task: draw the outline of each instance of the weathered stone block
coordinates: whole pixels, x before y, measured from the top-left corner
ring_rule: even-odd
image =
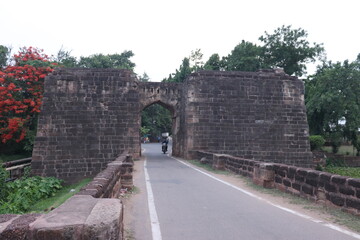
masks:
[[[333,193],[329,193],[328,197],[329,195],[329,198],[328,199],[334,204],[338,206],[344,206],[345,202],[345,198],[342,197],[338,195]]]
[[[331,182],[337,184],[344,184],[346,183],[347,177],[340,176],[334,175],[333,175],[331,179]]]
[[[325,186],[324,187],[326,191],[331,192],[337,192],[337,189],[335,185],[330,183],[325,183]]]
[[[5,222],[0,222],[0,239],[27,239],[28,229],[29,231],[29,225],[42,215],[40,214],[26,214],[22,215],[3,215],[4,217],[1,215],[1,220]]]
[[[305,181],[305,183],[310,185],[314,187],[317,187],[318,185],[318,180],[317,179],[309,178],[307,177]]]
[[[301,191],[306,194],[311,195],[311,196],[314,195],[314,189],[313,187],[306,184],[303,184],[301,187]]]
[[[254,164],[253,181],[255,184],[260,185],[266,188],[272,188],[274,187],[274,183],[275,175],[274,170],[272,170],[272,168],[271,164],[261,163],[259,164]]]
[[[283,182],[284,185],[288,187],[291,187],[292,184],[290,183],[292,182],[287,179],[284,179]]]
[[[86,196],[74,195],[58,208],[47,214],[39,218],[30,224],[30,233],[31,239],[43,240],[54,239],[75,239],[121,239],[122,213],[122,205],[118,199],[97,199],[90,196]]]
[[[339,192],[343,194],[353,196],[355,195],[355,191],[352,189],[348,187],[346,187],[340,186],[339,188]]]
[[[277,176],[275,176],[275,182],[278,183],[282,184],[283,180],[281,177]]]
[[[360,179],[348,179],[348,185],[351,186],[355,187],[360,189]]]
[[[346,199],[346,206],[352,208],[356,208],[354,209],[360,210],[360,199],[356,199],[351,197],[347,198]]]
[[[301,188],[301,184],[294,182],[292,182],[291,185],[292,188],[299,192],[300,192]]]

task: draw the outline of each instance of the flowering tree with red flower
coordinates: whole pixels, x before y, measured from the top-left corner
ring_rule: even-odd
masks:
[[[26,47],[20,49],[19,53],[13,56],[13,64],[3,67],[0,71],[0,141],[4,144],[13,141],[17,143],[22,142],[30,129],[36,127],[36,123],[37,114],[39,113],[43,95],[44,79],[46,75],[52,72],[56,63],[51,62],[49,57],[43,53],[43,51],[34,47],[24,48]]]

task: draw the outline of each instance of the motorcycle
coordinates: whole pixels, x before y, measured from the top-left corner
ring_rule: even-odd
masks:
[[[167,151],[167,147],[168,147],[166,143],[162,143],[162,152],[165,154]]]

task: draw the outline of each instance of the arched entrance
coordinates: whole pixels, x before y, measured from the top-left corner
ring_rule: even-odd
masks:
[[[179,133],[180,131],[180,120],[181,102],[180,104],[182,90],[181,89],[182,84],[172,83],[147,82],[145,83],[139,83],[140,94],[139,99],[140,99],[139,116],[143,110],[152,105],[157,104],[163,107],[169,111],[171,115],[172,126],[171,130],[172,136],[172,154],[179,157],[180,153],[181,137]],[[141,118],[139,121],[139,127],[140,129]]]
[[[176,121],[174,108],[159,101],[149,105],[144,108],[141,112],[141,126],[140,130],[142,143],[161,143],[164,139],[164,134],[168,134],[171,144],[168,146],[176,148],[176,137],[174,136],[174,132]],[[160,150],[160,144],[159,146],[159,152]],[[172,140],[174,137],[175,141]]]

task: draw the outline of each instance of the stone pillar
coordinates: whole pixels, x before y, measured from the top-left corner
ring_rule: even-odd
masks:
[[[120,181],[121,185],[121,188],[132,189],[133,187],[133,176],[132,171],[133,173],[133,167],[134,163],[131,155],[127,155],[125,161],[122,165]]]
[[[274,185],[275,173],[273,169],[273,164],[267,163],[258,163],[260,164],[255,164],[254,169],[253,182],[258,185],[262,186],[265,188],[274,188]]]
[[[216,170],[225,170],[225,155],[221,154],[214,154],[213,157],[212,168]]]

